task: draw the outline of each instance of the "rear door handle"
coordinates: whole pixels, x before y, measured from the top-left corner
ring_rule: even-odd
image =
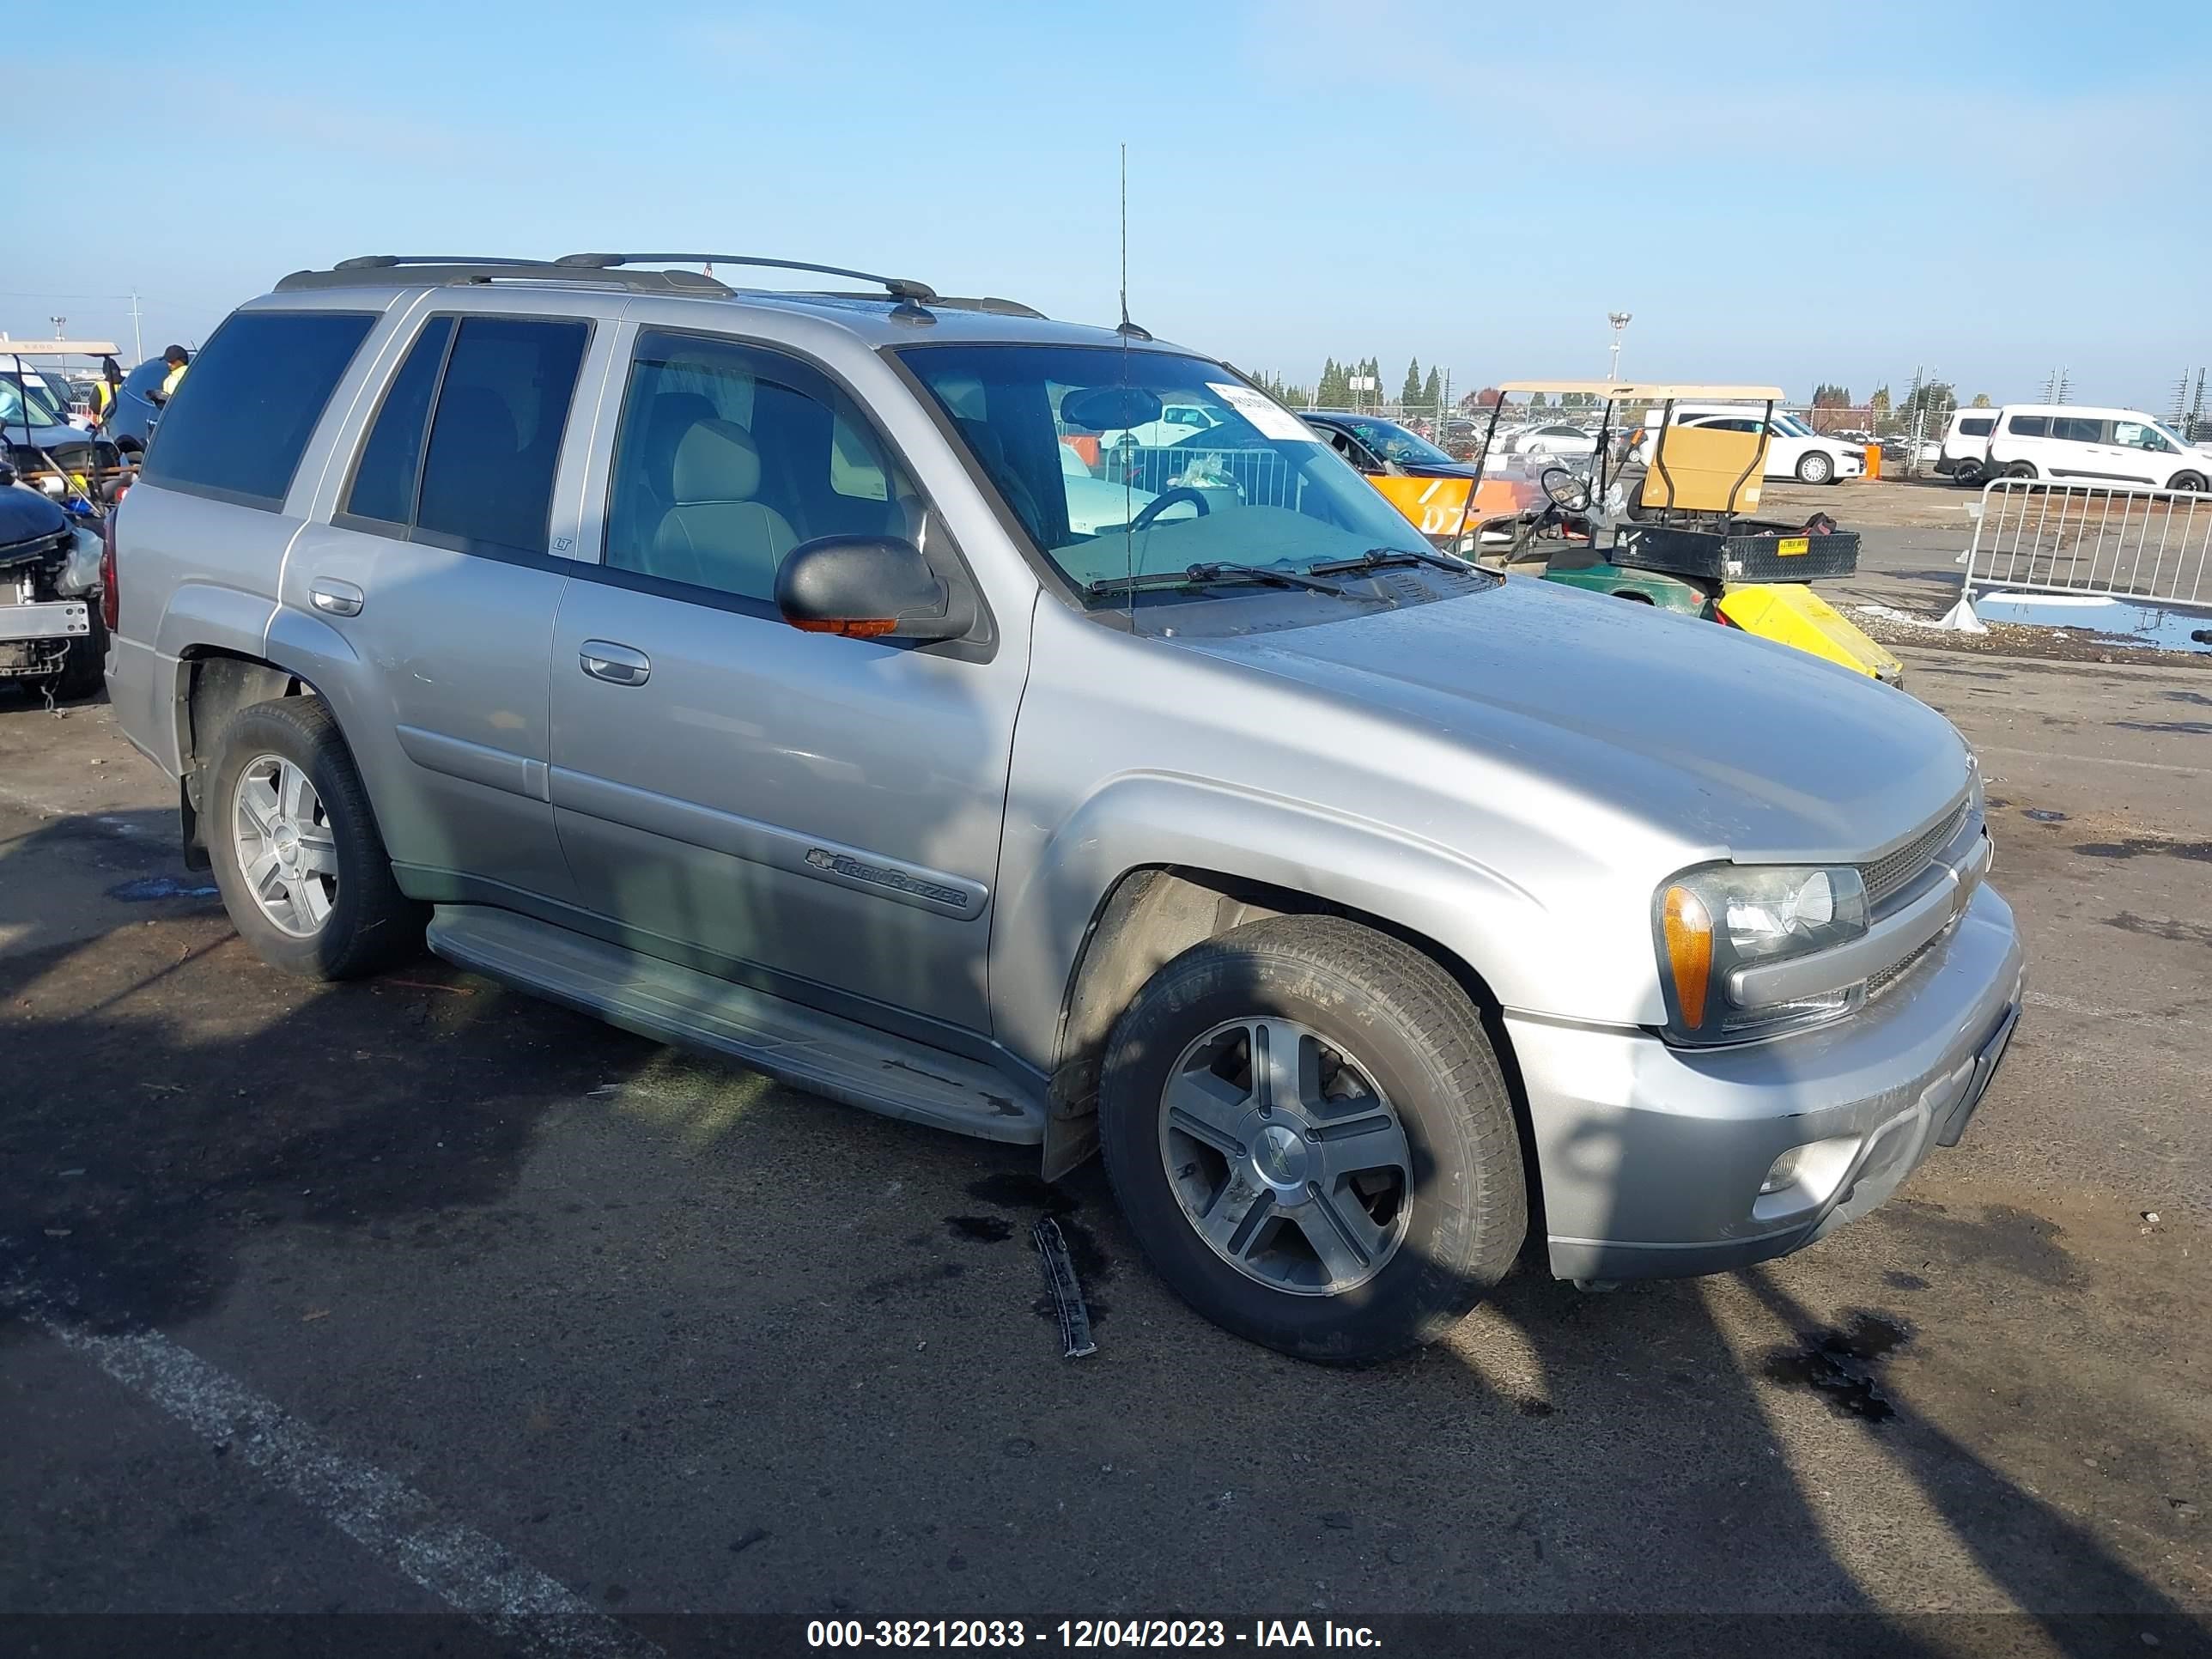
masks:
[[[600,640],[585,640],[580,649],[580,663],[584,673],[610,684],[628,686],[642,685],[648,679],[651,670],[650,659],[642,653],[623,645]]]
[[[316,578],[310,583],[309,594],[312,605],[318,611],[327,614],[345,617],[359,616],[365,604],[365,597],[362,589],[351,583],[331,578]]]

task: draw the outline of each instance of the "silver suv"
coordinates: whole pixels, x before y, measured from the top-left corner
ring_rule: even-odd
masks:
[[[1050,1178],[1099,1149],[1131,1227],[1161,1276],[1208,1318],[1295,1355],[1356,1362],[1437,1337],[1509,1270],[1535,1217],[1553,1273],[1583,1281],[1715,1272],[1794,1250],[1875,1204],[1966,1126],[2014,1026],[2023,963],[2010,909],[1982,880],[1990,859],[1974,760],[1946,720],[1905,695],[1763,641],[1443,557],[1308,428],[1227,365],[1152,339],[841,270],[861,292],[747,292],[678,265],[761,264],[713,255],[450,264],[378,257],[289,276],[228,318],[195,362],[118,517],[109,689],[123,729],[179,786],[186,846],[212,870],[239,932],[270,964],[324,979],[365,973],[420,947],[652,1036],[712,1049],[849,1104],[1039,1151]]]

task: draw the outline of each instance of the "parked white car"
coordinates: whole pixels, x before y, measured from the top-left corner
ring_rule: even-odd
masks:
[[[1863,476],[1865,467],[1863,450],[1844,441],[1820,434],[1798,417],[1777,410],[1767,419],[1768,442],[1764,472],[1766,479],[1790,479],[1817,486]],[[1675,404],[1673,416],[1674,424],[1744,432],[1758,431],[1762,410],[1741,404]],[[1645,418],[1646,431],[1656,431],[1661,422],[1661,410],[1649,411]]]
[[[2212,481],[2212,450],[2188,444],[2165,422],[2138,410],[2069,405],[2005,405],[1989,440],[1982,470],[1986,476],[2142,485],[2203,492]]]
[[[1960,408],[1953,414],[1934,460],[1934,471],[1961,483],[1980,483],[1985,472],[1990,440],[2001,411],[1990,408]]]
[[[1577,427],[1563,423],[1537,425],[1524,429],[1511,443],[1509,453],[1527,456],[1541,455],[1586,459],[1595,453],[1596,440],[1593,434]]]

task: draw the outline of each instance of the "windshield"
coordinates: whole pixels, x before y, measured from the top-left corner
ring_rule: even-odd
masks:
[[[1385,421],[1369,419],[1348,419],[1340,422],[1373,452],[1389,461],[1402,464],[1456,465],[1446,452],[1401,426]]]
[[[1816,435],[1813,428],[1801,418],[1789,414],[1778,412],[1772,416],[1773,425],[1783,433],[1794,437],[1805,437]]]
[[[37,382],[25,383],[12,374],[0,375],[0,425],[11,424],[21,426],[25,420],[27,402],[30,422],[34,426],[59,426],[66,424],[66,412],[58,405],[47,386]]]
[[[1122,576],[1182,570],[1199,564],[1249,565],[1291,571],[1382,549],[1427,552],[1422,535],[1301,420],[1217,363],[1158,351],[1080,347],[1000,344],[908,348],[899,354],[945,411],[989,483],[1064,577],[1077,587]]]

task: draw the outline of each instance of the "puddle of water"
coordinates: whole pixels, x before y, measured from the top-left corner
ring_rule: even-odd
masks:
[[[125,902],[144,902],[168,899],[216,896],[218,890],[213,884],[172,876],[141,877],[124,882],[108,890],[108,896]]]
[[[1985,622],[2092,630],[2130,647],[2169,649],[2202,653],[2212,652],[2212,616],[2129,600],[2064,595],[2020,593],[1999,591],[1976,597],[1974,611]]]

